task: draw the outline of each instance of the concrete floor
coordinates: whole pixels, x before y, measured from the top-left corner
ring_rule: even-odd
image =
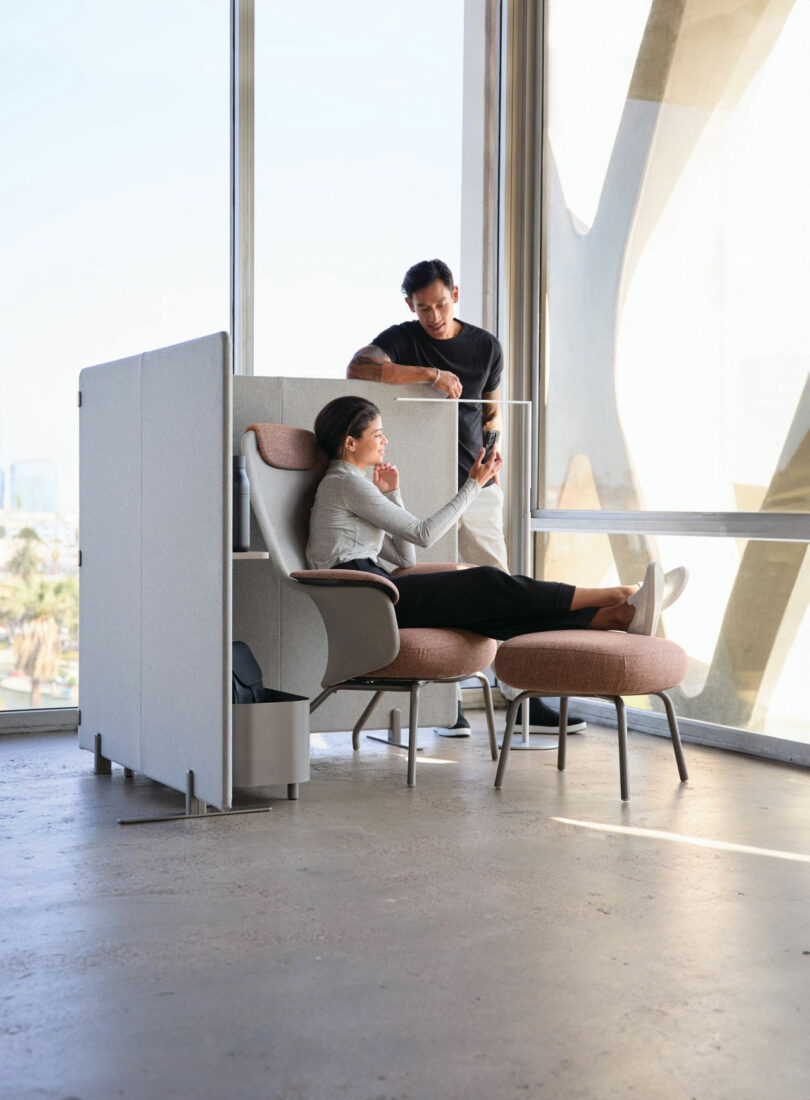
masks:
[[[473,1100],[505,1097],[810,1098],[810,772],[686,745],[690,782],[680,785],[668,741],[631,733],[631,803],[619,803],[615,731],[595,728],[570,740],[568,771],[559,775],[552,752],[512,753],[503,791],[497,794],[479,715],[472,741],[428,740],[414,790],[405,789],[405,757],[365,739],[356,758],[343,734],[313,738],[313,777],[296,804],[277,798],[268,814],[122,828],[115,818],[183,808],[180,795],[138,777],[92,775],[92,760],[67,734],[0,738],[2,901],[0,917],[0,1096],[14,1100],[264,1097],[369,1100]]]

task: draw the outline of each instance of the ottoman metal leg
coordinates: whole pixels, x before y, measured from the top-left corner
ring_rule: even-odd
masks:
[[[688,781],[688,775],[674,707],[666,691],[654,693],[664,702],[666,710],[672,744],[681,781]]]
[[[616,709],[618,724],[618,742],[619,752],[620,774],[621,801],[629,801],[628,769],[627,762],[628,753],[627,740],[627,728],[626,711],[624,700],[619,696],[613,696]]]
[[[500,756],[494,785],[497,789],[501,789],[506,764],[511,746],[513,732],[518,710],[524,699],[528,697],[530,693],[524,692],[511,701],[507,713],[506,727],[501,747]]]
[[[493,761],[498,759],[497,745],[495,729],[495,722],[491,690],[488,678],[481,672],[475,674],[481,683],[484,695],[485,709],[490,747],[491,755]]]

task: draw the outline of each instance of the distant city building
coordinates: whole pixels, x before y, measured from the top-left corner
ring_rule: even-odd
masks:
[[[10,492],[9,507],[15,511],[38,512],[56,512],[58,507],[58,473],[56,463],[48,458],[39,460],[20,460],[11,464],[10,477]]]

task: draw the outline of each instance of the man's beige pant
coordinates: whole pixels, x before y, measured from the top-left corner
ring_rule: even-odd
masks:
[[[481,491],[458,520],[458,561],[480,566],[487,565],[494,566],[509,573],[507,554],[503,530],[503,489],[494,482]],[[504,684],[499,684],[502,693],[506,699],[513,699],[519,694],[518,690]]]
[[[493,483],[480,491],[458,520],[458,561],[480,566],[493,566],[509,573],[506,547],[503,530],[503,491],[499,485]]]

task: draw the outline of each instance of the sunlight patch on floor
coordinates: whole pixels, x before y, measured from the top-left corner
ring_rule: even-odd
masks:
[[[602,824],[558,817],[554,817],[550,819],[559,823],[597,831],[664,840],[717,850],[757,855],[797,862],[810,863],[810,855],[758,847],[696,837],[691,837],[660,830],[637,827]]]

